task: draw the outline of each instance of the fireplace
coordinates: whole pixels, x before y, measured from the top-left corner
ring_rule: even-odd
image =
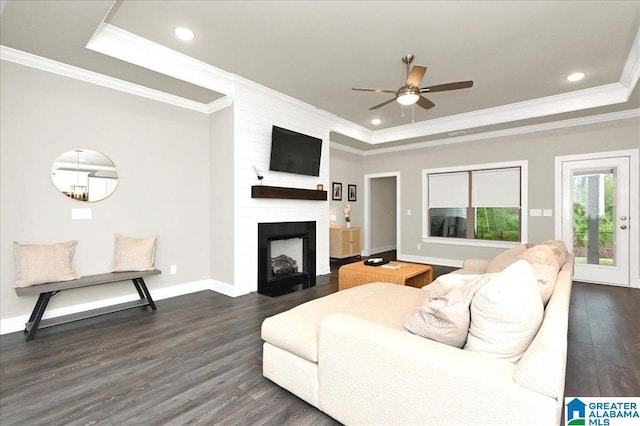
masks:
[[[258,293],[271,296],[276,296],[315,286],[316,276],[316,222],[294,222],[258,223]]]

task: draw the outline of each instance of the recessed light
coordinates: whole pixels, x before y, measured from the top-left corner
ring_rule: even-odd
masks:
[[[174,33],[178,38],[182,40],[189,41],[194,39],[195,35],[190,29],[182,27],[176,27],[174,31]]]
[[[371,122],[373,125],[379,125],[381,122],[381,120],[377,118],[374,119],[372,119]]]
[[[581,72],[575,72],[577,73],[573,73],[567,76],[566,79],[571,82],[574,82],[582,80],[585,76],[585,73]]]

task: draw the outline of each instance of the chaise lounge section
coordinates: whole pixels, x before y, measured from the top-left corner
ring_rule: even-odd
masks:
[[[262,327],[264,376],[345,424],[559,424],[561,419],[566,361],[568,315],[573,271],[573,258],[560,242],[546,242],[536,249],[522,246],[507,251],[490,261],[468,260],[462,270],[442,277],[423,289],[414,288],[385,283],[373,283],[345,290],[301,305],[265,320]],[[540,291],[540,322],[530,330],[530,337],[516,358],[498,352],[492,353],[472,344],[475,337],[468,337],[464,347],[457,347],[407,332],[407,322],[434,299],[435,289],[447,282],[505,282],[505,273],[522,271],[523,266],[536,275]],[[480,317],[475,305],[481,294],[491,294],[488,283],[471,300],[469,336],[477,334]],[[502,267],[502,272],[484,273]]]

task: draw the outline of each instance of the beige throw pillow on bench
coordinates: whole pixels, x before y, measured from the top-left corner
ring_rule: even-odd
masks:
[[[75,271],[73,264],[73,257],[78,240],[74,240],[55,244],[29,244],[25,245],[14,242],[13,246],[15,255],[17,268],[16,279],[14,287],[26,287],[44,283],[75,280],[79,278]]]
[[[114,249],[114,254],[111,271],[114,272],[137,271],[145,271],[154,269],[154,264],[157,236],[145,238],[135,238],[129,237],[119,234],[115,234]]]

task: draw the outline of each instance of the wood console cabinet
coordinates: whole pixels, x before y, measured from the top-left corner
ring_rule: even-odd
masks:
[[[361,233],[360,228],[332,227],[330,229],[330,258],[343,258],[355,256],[359,256],[361,253],[361,248],[360,243]]]

